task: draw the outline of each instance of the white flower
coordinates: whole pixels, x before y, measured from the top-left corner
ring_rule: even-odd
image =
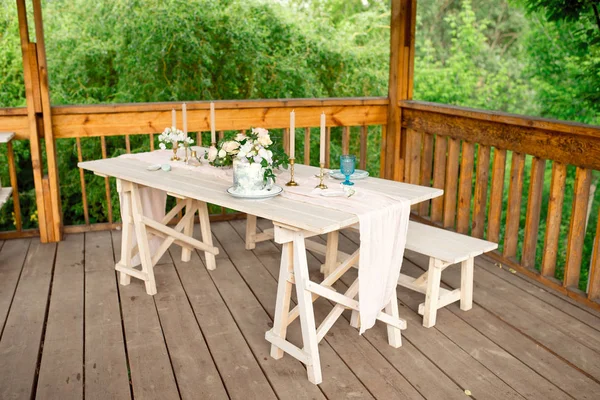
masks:
[[[272,144],[273,143],[268,134],[260,137],[260,134],[257,140],[258,143],[263,146],[266,147]]]
[[[248,137],[243,133],[239,133],[235,136],[235,140],[240,142],[246,139]]]
[[[253,128],[252,131],[253,133],[258,134],[259,137],[267,136],[269,135],[269,131],[267,129],[258,127],[260,128]]]
[[[221,149],[218,152],[218,156],[219,158],[223,158],[226,157],[227,154],[225,150]]]
[[[228,141],[223,144],[222,149],[226,151],[228,153],[230,153],[236,150],[240,147],[240,144],[238,142],[234,141]]]
[[[262,163],[260,162],[264,159],[263,158],[257,155],[258,156],[254,156],[253,159],[255,163]]]
[[[258,152],[258,156],[265,160],[270,164],[272,164],[272,152],[267,150],[263,148],[261,148]]]
[[[166,146],[165,143],[161,143],[163,142],[159,143],[159,145],[160,149],[165,150],[166,150]]]
[[[208,155],[207,157],[210,162],[212,162],[216,159],[218,151],[217,151],[216,147],[210,147],[208,151]]]

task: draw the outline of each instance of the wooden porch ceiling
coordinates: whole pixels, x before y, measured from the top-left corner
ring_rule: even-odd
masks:
[[[474,309],[464,313],[455,305],[439,311],[437,326],[425,330],[415,310],[423,297],[400,288],[401,314],[409,322],[400,350],[387,346],[385,326],[379,325],[361,336],[342,318],[320,344],[324,371],[324,383],[317,387],[308,382],[302,364],[287,356],[280,360],[271,359],[264,335],[273,320],[280,252],[273,242],[260,243],[253,252],[243,250],[244,221],[213,223],[213,232],[221,251],[217,270],[209,272],[195,253],[190,263],[181,263],[178,248],[165,255],[156,271],[159,292],[155,297],[147,296],[140,282],[118,287],[114,269],[114,257],[119,253],[120,235],[119,231],[69,235],[59,244],[40,244],[37,238],[0,242],[0,398],[81,399],[110,398],[244,398],[378,398],[385,399],[416,398],[441,399],[464,398],[467,390],[474,398],[593,399],[600,393],[600,314],[494,264],[486,258],[478,258],[475,278]],[[408,254],[402,272],[414,275],[421,273],[426,263],[416,255]],[[339,244],[344,251],[352,251],[357,245],[353,233],[343,233]],[[452,288],[460,284],[459,272],[450,267],[442,278]],[[318,319],[326,315],[331,305],[320,299],[315,304]],[[310,269],[318,280],[319,256],[310,256]],[[294,324],[289,339],[299,341],[299,326]],[[341,291],[351,277],[336,288]]]

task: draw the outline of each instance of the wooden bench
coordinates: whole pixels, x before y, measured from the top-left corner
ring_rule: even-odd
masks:
[[[461,310],[468,310],[472,309],[474,257],[497,248],[498,244],[412,221],[409,224],[406,249],[422,254],[429,257],[429,266],[427,271],[417,278],[401,274],[398,281],[399,285],[425,294],[425,302],[420,304],[418,311],[423,317],[423,326],[428,328],[435,325],[437,310],[459,300]],[[454,290],[448,290],[440,287],[442,271],[449,266],[461,262],[461,287]]]
[[[1,208],[11,195],[12,193],[12,188],[8,187],[2,187],[1,181],[0,183],[0,206]],[[14,136],[14,133],[10,132],[0,132],[0,143],[7,143],[11,141]]]

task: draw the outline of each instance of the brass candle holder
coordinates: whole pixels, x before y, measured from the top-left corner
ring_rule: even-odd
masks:
[[[173,145],[173,156],[171,157],[171,161],[178,161],[181,159],[177,156],[178,146],[178,142],[174,142]]]
[[[298,186],[298,183],[294,181],[294,170],[295,160],[294,158],[290,158],[290,171],[291,177],[289,182],[285,184],[287,185],[285,186]]]
[[[329,188],[323,183],[324,179],[324,163],[320,163],[320,173],[318,176],[320,179],[320,184],[315,187],[323,190]]]

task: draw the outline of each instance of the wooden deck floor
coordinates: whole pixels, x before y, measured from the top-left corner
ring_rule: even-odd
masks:
[[[387,346],[385,327],[379,324],[361,337],[344,319],[337,322],[320,346],[324,380],[318,387],[307,382],[304,365],[288,356],[276,361],[271,358],[264,334],[272,326],[280,252],[273,242],[259,244],[254,252],[243,250],[244,221],[213,223],[213,231],[221,251],[217,270],[209,273],[196,253],[188,264],[180,261],[180,249],[172,248],[156,269],[158,294],[152,297],[145,294],[142,283],[134,279],[129,287],[118,286],[113,266],[119,250],[119,231],[69,235],[63,243],[41,245],[37,239],[0,242],[0,399],[206,399],[325,399],[373,398],[384,399],[465,399],[468,392],[475,399],[600,399],[600,314],[582,307],[480,257],[477,261],[473,310],[463,313],[455,304],[439,312],[436,328],[424,329],[415,311],[423,296],[404,289],[398,291],[401,315],[409,321],[400,350]],[[402,270],[410,274],[420,273],[426,260],[409,253]],[[453,288],[459,284],[459,269],[452,267],[443,276],[444,283]],[[340,239],[341,249],[356,248],[356,237],[346,232]],[[320,298],[315,304],[318,318],[324,318],[331,305]],[[308,262],[317,280],[320,258],[311,255]],[[299,325],[294,324],[288,337],[299,342]],[[350,277],[337,287],[342,290]]]

